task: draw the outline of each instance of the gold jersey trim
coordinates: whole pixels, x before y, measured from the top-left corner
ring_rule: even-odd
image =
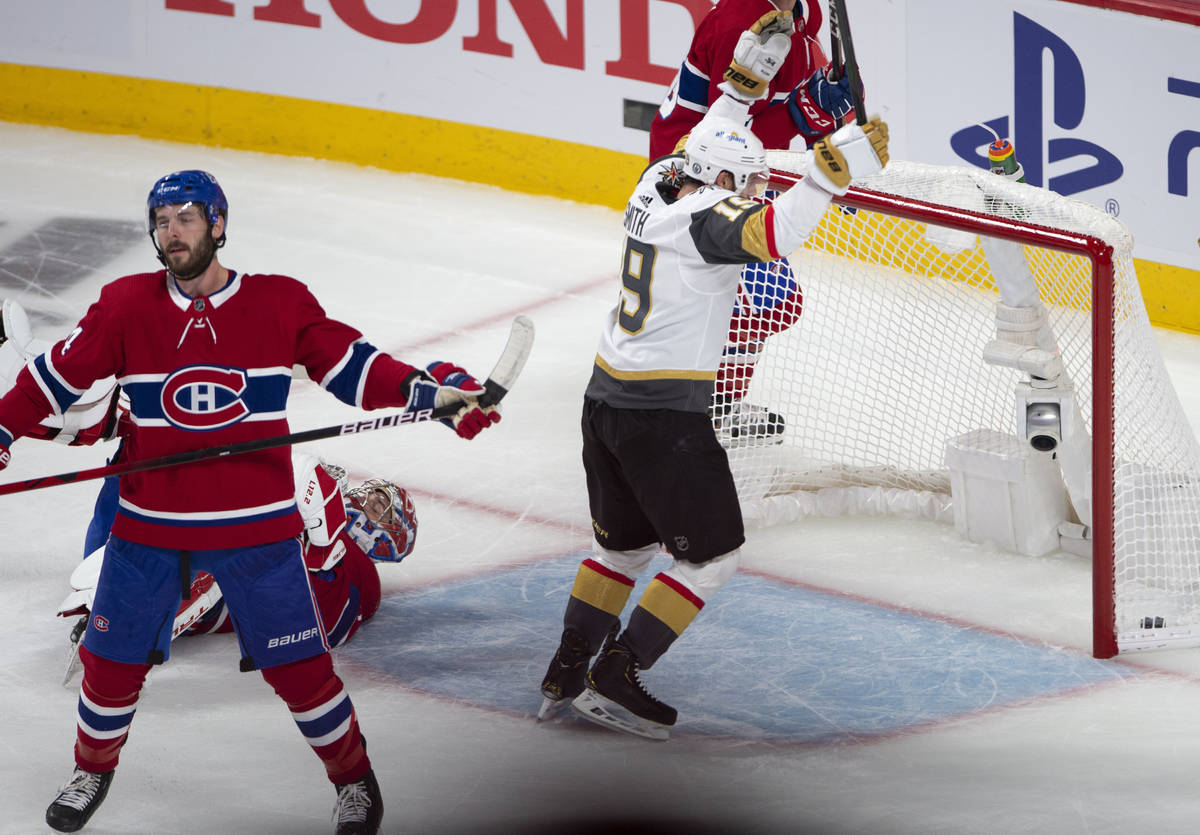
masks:
[[[707,371],[691,369],[658,369],[638,371],[628,371],[615,369],[606,362],[598,353],[595,358],[595,364],[611,377],[621,380],[687,380],[716,381],[716,371]]]

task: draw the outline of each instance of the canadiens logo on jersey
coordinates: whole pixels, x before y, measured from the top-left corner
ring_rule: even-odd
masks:
[[[245,370],[211,365],[193,365],[174,371],[163,382],[160,397],[160,404],[163,415],[172,425],[191,431],[207,431],[229,426],[242,420],[251,413],[242,398],[247,388],[247,374]]]

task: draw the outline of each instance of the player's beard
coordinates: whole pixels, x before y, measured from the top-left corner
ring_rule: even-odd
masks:
[[[194,246],[187,246],[186,255],[180,251],[167,251],[165,255],[168,267],[175,278],[181,281],[185,281],[198,277],[207,269],[215,254],[215,245],[211,235],[206,235]]]

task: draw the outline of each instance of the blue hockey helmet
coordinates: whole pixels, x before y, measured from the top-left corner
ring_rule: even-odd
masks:
[[[155,209],[165,205],[181,204],[190,202],[203,204],[209,224],[215,224],[219,216],[228,216],[228,201],[216,178],[210,173],[200,170],[184,170],[165,175],[157,180],[150,191],[147,201],[149,231],[153,234],[155,225]]]

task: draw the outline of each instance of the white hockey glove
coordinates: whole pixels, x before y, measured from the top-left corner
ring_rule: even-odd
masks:
[[[782,66],[789,52],[794,25],[791,11],[774,10],[762,16],[746,31],[742,33],[735,47],[732,60],[724,75],[724,81],[718,85],[719,89],[742,100],[759,100],[767,95],[769,85]]]
[[[864,125],[851,124],[842,127],[813,146],[807,173],[815,183],[832,194],[840,196],[846,193],[852,179],[858,179],[882,171],[889,158],[887,145],[889,128],[877,116]]]

